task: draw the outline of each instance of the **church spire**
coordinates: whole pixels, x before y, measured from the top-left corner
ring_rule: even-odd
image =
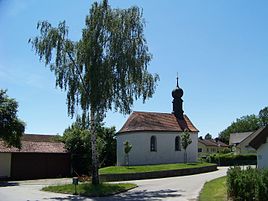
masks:
[[[179,88],[178,81],[179,77],[178,76],[178,72],[177,74],[177,78],[176,76],[177,84],[178,89]]]
[[[183,112],[184,114],[183,107],[183,102],[182,98],[183,94],[183,90],[179,87],[178,81],[179,77],[178,79],[178,73],[177,75],[177,79],[176,77],[177,82],[177,86],[176,87],[172,92],[173,102],[172,101],[173,105],[173,112],[172,112],[176,117],[177,119],[182,120],[183,118]]]

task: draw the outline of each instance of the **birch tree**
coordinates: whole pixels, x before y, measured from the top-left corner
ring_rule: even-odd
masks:
[[[144,36],[144,31],[145,21],[142,13],[138,7],[133,7],[126,9],[112,9],[108,4],[108,0],[104,0],[100,3],[93,3],[85,21],[85,27],[82,31],[82,36],[80,40],[76,41],[72,41],[68,36],[68,28],[65,21],[60,22],[57,27],[53,27],[49,22],[45,21],[38,22],[37,28],[40,32],[39,36],[29,39],[29,41],[41,61],[45,63],[55,75],[56,79],[56,86],[67,92],[67,98],[68,114],[72,117],[77,107],[81,108],[83,118],[88,122],[88,128],[91,133],[92,159],[92,184],[99,184],[98,165],[98,157],[96,146],[96,128],[103,120],[107,111],[112,110],[125,114],[129,114],[134,101],[140,98],[144,101],[151,97],[155,91],[156,84],[159,79],[159,75],[149,73],[147,68],[152,57],[149,52],[146,40]]]

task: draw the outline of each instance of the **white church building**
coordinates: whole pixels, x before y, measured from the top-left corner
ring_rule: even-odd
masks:
[[[173,103],[173,113],[141,112],[133,112],[122,127],[117,134],[117,165],[120,166],[126,165],[126,155],[124,151],[124,142],[128,141],[132,146],[132,148],[128,155],[128,159],[129,165],[165,164],[172,163],[180,163],[184,162],[184,151],[181,145],[181,134],[185,131],[189,132],[192,142],[187,148],[187,162],[196,162],[198,154],[198,130],[184,113],[182,106],[183,102],[182,98],[183,94],[183,90],[179,86],[177,77],[177,87],[172,91]]]

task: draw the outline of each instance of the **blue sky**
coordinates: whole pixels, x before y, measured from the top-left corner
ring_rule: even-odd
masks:
[[[168,0],[164,1],[146,0],[133,0],[129,1],[121,0],[109,0],[110,5],[115,8],[126,8],[133,5],[143,8],[144,16],[146,23],[145,34],[150,52],[154,55],[149,67],[150,72],[159,74],[160,78],[156,92],[152,98],[144,104],[138,100],[132,110],[139,111],[172,112],[172,101],[171,92],[176,84],[176,72],[180,76],[179,85],[184,91],[184,111],[200,131],[200,136],[209,133],[215,136],[237,118],[249,114],[257,114],[259,110],[268,105],[267,81],[268,69],[268,1],[257,1],[245,0],[227,1],[223,0],[185,1]],[[0,88],[8,89],[8,95],[16,99],[19,103],[19,117],[27,123],[26,133],[61,134],[74,120],[67,116],[66,96],[65,92],[55,88],[55,79],[53,74],[40,62],[28,43],[29,38],[37,35],[36,25],[39,20],[47,20],[56,26],[59,21],[65,20],[69,28],[70,38],[76,40],[80,38],[85,18],[93,1],[48,0],[44,1],[28,0],[0,0]],[[109,112],[105,121],[106,126],[116,126],[117,130],[121,128],[127,117],[117,113]]]

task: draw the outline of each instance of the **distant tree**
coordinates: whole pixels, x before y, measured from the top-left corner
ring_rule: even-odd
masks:
[[[100,161],[100,166],[102,167],[111,166],[115,165],[116,161],[116,138],[115,140],[116,131],[115,127],[101,127],[97,129],[98,149]]]
[[[261,110],[259,112],[260,126],[264,126],[268,125],[268,107],[266,107]]]
[[[188,146],[189,145],[193,142],[192,141],[190,137],[190,133],[186,131],[184,131],[181,136],[181,140],[182,146],[184,150],[184,163],[187,163],[187,152],[186,150]]]
[[[88,174],[91,169],[91,161],[92,163],[91,156],[87,153],[91,153],[91,145],[90,141],[91,135],[88,129],[86,129],[80,117],[78,117],[76,121],[70,127],[65,130],[63,135],[62,140],[65,144],[66,149],[71,152],[72,156],[73,169],[80,174]],[[108,128],[104,127],[98,127],[96,132],[97,134],[97,147],[99,155],[100,167],[114,165],[116,160],[116,148],[115,131],[115,127]]]
[[[124,149],[126,165],[128,166],[129,164],[129,152],[131,151],[132,147],[132,145],[127,141],[125,141],[124,144]]]
[[[228,144],[229,142],[230,133],[245,132],[253,131],[257,130],[260,126],[260,119],[255,115],[249,115],[236,119],[236,121],[234,122],[219,134],[219,139],[224,142]]]
[[[212,135],[208,133],[205,135],[205,139],[212,139]]]
[[[7,90],[4,90],[0,89],[0,139],[2,139],[9,146],[15,146],[13,147],[21,148],[21,143],[20,139],[25,129],[25,123],[19,119],[18,120],[17,114],[18,108],[18,104],[16,100],[8,97],[7,92]]]
[[[84,118],[89,121],[89,129],[91,134],[92,160],[92,184],[97,184],[99,183],[96,129],[103,120],[107,111],[113,109],[124,114],[129,114],[134,101],[141,97],[144,101],[151,97],[155,91],[156,83],[159,79],[158,75],[153,75],[148,72],[147,68],[151,58],[144,36],[143,30],[145,21],[138,7],[132,7],[128,9],[112,9],[108,4],[108,0],[104,0],[100,3],[94,2],[85,21],[86,25],[82,32],[82,38],[77,41],[71,41],[68,37],[68,29],[64,21],[59,23],[58,27],[54,27],[47,21],[39,22],[36,28],[40,30],[40,36],[29,40],[39,57],[45,64],[50,66],[50,70],[54,72],[56,79],[56,86],[67,91],[67,97],[68,111],[69,115],[73,116],[76,107],[81,108]]]

